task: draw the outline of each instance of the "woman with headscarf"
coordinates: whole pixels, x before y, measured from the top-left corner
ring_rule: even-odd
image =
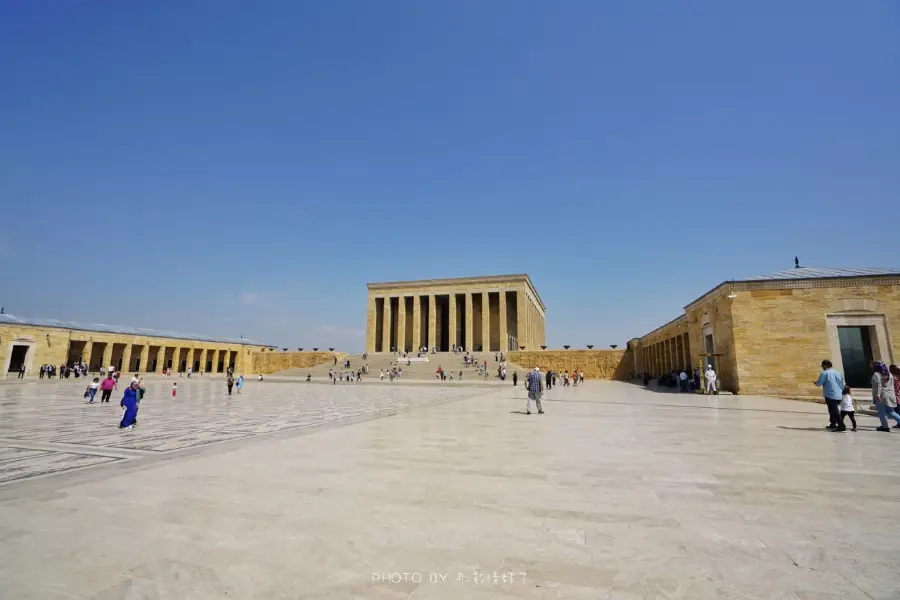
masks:
[[[895,380],[887,366],[882,361],[875,361],[873,365],[872,388],[873,400],[876,406],[881,425],[875,430],[889,432],[888,418],[895,419],[898,428],[900,428],[900,414],[896,413],[897,401],[897,395],[895,391]]]
[[[138,386],[137,382],[133,382],[125,390],[120,405],[124,410],[120,425],[120,429],[131,429],[136,423],[136,417],[138,410]]]

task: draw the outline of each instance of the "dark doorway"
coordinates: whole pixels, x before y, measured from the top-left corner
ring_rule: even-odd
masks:
[[[448,352],[450,348],[449,308],[450,296],[444,295],[436,295],[435,299],[436,317],[435,321],[436,325],[436,344],[439,352]]]
[[[869,364],[873,359],[869,327],[841,326],[837,328],[846,384],[854,388],[871,388]]]
[[[14,345],[12,351],[9,365],[8,372],[14,372],[18,373],[26,363],[29,346],[23,345]]]

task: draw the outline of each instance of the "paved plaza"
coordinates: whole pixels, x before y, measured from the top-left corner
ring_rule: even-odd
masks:
[[[874,417],[861,416],[859,432],[827,433],[825,406],[756,397],[706,397],[655,392],[621,382],[590,382],[577,388],[556,388],[547,394],[544,415],[525,415],[523,388],[369,383],[330,385],[289,381],[249,382],[244,395],[227,397],[222,379],[150,379],[135,431],[118,431],[120,391],[110,404],[84,404],[82,382],[0,383],[0,598],[8,599],[399,599],[522,598],[545,599],[897,599],[900,595],[900,433],[878,434]],[[178,397],[171,399],[171,382],[179,382]]]

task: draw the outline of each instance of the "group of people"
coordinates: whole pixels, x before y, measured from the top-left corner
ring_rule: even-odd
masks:
[[[62,364],[58,366],[46,364],[40,366],[39,379],[43,379],[46,375],[48,379],[58,375],[59,379],[68,378],[73,375],[76,379],[81,376],[87,376],[88,372],[87,364],[82,362],[71,365]],[[18,377],[23,379],[25,370],[23,364]]]
[[[829,415],[829,423],[827,429],[838,432],[846,431],[845,419],[849,417],[854,432],[858,429],[855,418],[856,404],[852,396],[851,388],[846,384],[842,375],[833,369],[833,363],[829,360],[823,360],[821,364],[822,370],[814,385],[822,388]],[[895,421],[895,429],[900,429],[900,415],[897,411],[897,402],[900,395],[900,368],[896,365],[888,365],[880,361],[873,361],[871,365],[872,374],[871,379],[872,397],[880,423],[876,430],[882,432],[890,432],[889,418]]]
[[[692,375],[689,374],[689,369],[673,370],[658,377],[657,380],[657,385],[661,387],[677,388],[681,392],[691,392],[704,389],[701,377],[701,372],[699,368],[695,368]],[[705,393],[718,395],[717,376],[712,364],[708,364],[703,376],[706,380]],[[650,373],[644,372],[641,377],[644,386],[648,387],[652,377]]]
[[[336,373],[331,370],[330,369],[328,375],[334,386],[339,381],[354,382],[362,380],[362,370],[361,368],[356,371],[345,371],[342,369]],[[307,378],[307,382],[311,382],[311,375],[308,374]],[[344,365],[349,368],[349,359]],[[382,371],[382,380],[383,378],[383,369]]]

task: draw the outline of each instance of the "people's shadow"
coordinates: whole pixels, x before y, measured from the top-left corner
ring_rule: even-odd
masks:
[[[837,432],[825,427],[794,427],[779,425],[776,427],[787,430],[802,431],[818,432],[830,434],[837,433],[853,433],[849,427],[846,430]],[[858,426],[856,431],[875,431],[875,427],[869,426]]]
[[[513,410],[515,411],[510,411],[510,414],[516,414],[526,415],[530,414],[522,410]]]

